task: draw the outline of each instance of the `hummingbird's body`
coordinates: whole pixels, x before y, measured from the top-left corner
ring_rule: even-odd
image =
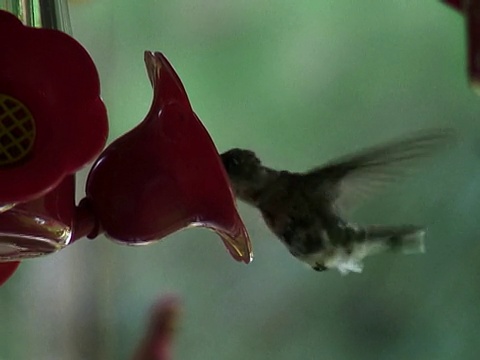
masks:
[[[274,170],[263,166],[254,153],[248,150],[234,149],[222,154],[222,160],[229,176],[236,196],[240,199],[259,209],[268,227],[284,244],[292,254],[318,271],[336,267],[342,274],[351,271],[360,272],[362,268],[362,260],[365,256],[391,249],[398,249],[404,252],[423,252],[424,230],[420,227],[411,225],[397,226],[368,226],[362,227],[348,222],[345,218],[346,213],[372,190],[395,180],[407,170],[415,160],[429,155],[452,138],[452,132],[442,130],[419,134],[414,137],[371,149],[339,160],[305,173],[296,173]]]

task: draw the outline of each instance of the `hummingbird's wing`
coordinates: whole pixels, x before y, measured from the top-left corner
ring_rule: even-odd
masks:
[[[352,155],[346,156],[329,163],[319,168],[314,169],[307,173],[305,177],[307,188],[313,186],[315,191],[324,199],[326,197],[333,202],[340,214],[345,215],[363,200],[377,192],[387,185],[410,174],[420,162],[419,160],[426,158],[455,140],[455,132],[451,129],[437,129],[418,132],[406,138],[364,150]]]

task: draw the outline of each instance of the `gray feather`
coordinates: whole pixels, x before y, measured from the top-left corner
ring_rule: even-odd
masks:
[[[406,138],[370,148],[338,159],[318,168],[314,169],[307,173],[305,179],[307,186],[316,187],[318,193],[329,198],[334,204],[340,214],[346,214],[351,211],[365,199],[375,194],[386,186],[409,175],[418,168],[422,160],[433,155],[455,141],[455,132],[451,129],[436,129],[427,131],[420,131]]]

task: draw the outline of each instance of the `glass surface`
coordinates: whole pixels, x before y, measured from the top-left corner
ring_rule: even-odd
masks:
[[[18,204],[12,208],[0,214],[0,261],[16,260],[41,256],[56,252],[70,243],[73,237],[74,200],[75,182],[74,176],[70,174],[57,187],[44,196],[30,202]]]
[[[267,166],[299,172],[364,147],[377,144],[421,128],[448,126],[456,128],[461,138],[457,147],[428,162],[412,177],[392,187],[359,208],[351,219],[362,223],[427,225],[426,254],[415,256],[380,255],[366,259],[363,273],[343,276],[333,271],[317,273],[294,259],[266,227],[257,211],[241,204],[240,210],[251,236],[256,258],[249,266],[233,261],[211,231],[195,229],[181,231],[154,245],[133,248],[119,246],[104,239],[82,240],[51,256],[23,262],[16,274],[0,290],[0,359],[129,359],[143,335],[144,316],[157,296],[172,292],[181,297],[184,306],[173,348],[175,359],[281,360],[326,359],[355,360],[477,359],[479,350],[480,249],[478,217],[480,213],[480,98],[471,91],[466,74],[465,24],[461,15],[437,1],[360,1],[164,0],[160,1],[86,0],[69,3],[74,36],[86,47],[98,66],[111,126],[110,141],[138,125],[151,105],[151,87],[145,79],[143,50],[163,51],[182,79],[193,106],[221,152],[234,147],[253,149]],[[83,197],[85,171],[77,179],[77,198]]]
[[[61,30],[71,35],[71,27],[67,0],[0,0],[0,9],[6,10],[16,15],[26,25],[34,27],[38,27]]]

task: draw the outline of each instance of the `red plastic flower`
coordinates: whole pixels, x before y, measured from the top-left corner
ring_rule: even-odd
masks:
[[[12,14],[0,10],[0,42],[2,49],[0,59],[0,208],[4,211],[13,204],[32,200],[45,194],[57,186],[67,174],[71,174],[90,161],[100,152],[106,141],[108,126],[105,107],[99,95],[99,78],[93,62],[82,46],[71,37],[59,31],[26,27]]]
[[[251,247],[247,232],[237,212],[231,188],[220,158],[210,137],[191,107],[183,85],[171,65],[161,53],[145,52],[145,58],[148,74],[154,90],[153,104],[144,121],[134,129],[111,144],[97,160],[87,182],[87,196],[103,231],[112,238],[130,244],[143,243],[162,238],[180,229],[191,226],[202,226],[212,229],[218,233],[234,258],[248,263],[251,258]]]

